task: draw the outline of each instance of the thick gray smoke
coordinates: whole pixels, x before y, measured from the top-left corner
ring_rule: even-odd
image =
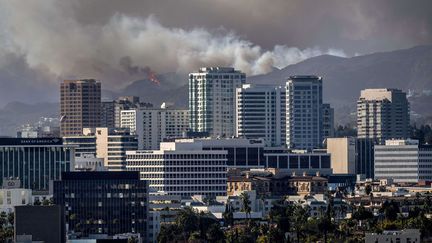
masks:
[[[133,17],[122,14],[113,14],[106,23],[98,24],[84,24],[78,20],[72,11],[74,2],[49,0],[41,1],[13,1],[5,0],[0,2],[1,9],[0,34],[0,64],[8,61],[3,59],[8,52],[25,59],[31,69],[39,69],[52,74],[55,79],[70,77],[93,77],[103,80],[113,88],[143,75],[137,71],[144,70],[148,67],[158,73],[174,71],[187,74],[201,66],[232,66],[245,72],[250,75],[265,73],[271,71],[273,67],[281,68],[314,56],[325,54],[344,56],[344,52],[336,49],[321,50],[317,47],[302,49],[277,44],[272,50],[267,50],[239,36],[233,32],[225,30],[209,30],[197,27],[188,29],[178,28],[171,28],[163,25],[154,17]],[[125,68],[125,60],[127,60],[127,65],[135,69]]]

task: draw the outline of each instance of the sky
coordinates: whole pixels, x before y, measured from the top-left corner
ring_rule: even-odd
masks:
[[[176,72],[184,74],[195,70],[201,66],[233,66],[251,75],[267,73],[275,67],[281,68],[318,55],[327,54],[345,57],[406,48],[432,43],[432,0],[407,1],[403,0],[242,0],[73,0],[66,1],[54,0],[28,1],[0,0],[0,107],[8,102],[20,100],[26,102],[57,101],[59,82],[64,79],[79,78],[94,78],[101,80],[105,89],[118,90],[135,80],[142,79],[150,71],[158,73]]]

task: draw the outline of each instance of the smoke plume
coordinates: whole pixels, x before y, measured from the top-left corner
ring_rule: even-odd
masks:
[[[314,56],[325,54],[344,56],[344,51],[334,49],[322,50],[317,47],[301,49],[284,45],[276,45],[272,50],[267,50],[239,36],[235,32],[220,28],[213,30],[197,27],[188,29],[163,26],[154,16],[142,17],[133,17],[122,14],[114,14],[107,22],[100,24],[84,24],[78,21],[72,11],[74,2],[49,0],[41,1],[0,1],[0,30],[0,43],[0,65],[5,62],[5,53],[12,54],[24,59],[30,68],[40,70],[50,74],[55,80],[72,77],[84,78],[89,77],[100,79],[110,88],[116,88],[135,79],[146,77],[157,83],[156,73],[172,72],[187,73],[193,71],[202,66],[232,66],[245,72],[249,75],[268,73],[275,67],[281,68]]]

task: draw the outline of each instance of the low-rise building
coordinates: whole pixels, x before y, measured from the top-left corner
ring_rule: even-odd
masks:
[[[406,182],[417,183],[421,181],[432,181],[432,145],[420,145],[418,140],[386,140],[385,145],[379,145],[375,146],[375,179],[392,179],[396,182]]]
[[[212,197],[226,195],[227,179],[227,171],[226,160],[227,152],[223,150],[203,150],[202,143],[191,142],[187,140],[172,142],[163,142],[160,146],[160,150],[140,151],[127,151],[127,160],[126,170],[131,171],[139,171],[142,179],[149,181],[149,185],[152,192],[160,192],[172,195],[180,195],[185,197],[189,197],[195,195],[206,195]]]
[[[30,238],[30,242],[60,243],[66,242],[66,238],[64,216],[64,207],[59,205],[53,205],[49,206],[16,206],[15,210],[14,229],[15,227],[14,236],[15,242],[29,242],[24,240],[24,239],[28,240]],[[24,236],[30,236],[32,237],[22,237]]]
[[[138,233],[143,236],[147,237],[148,223],[148,186],[147,181],[141,180],[138,172],[113,171],[109,172],[95,172],[70,172],[62,174],[62,179],[58,181],[54,181],[54,204],[59,205],[65,209],[65,217],[69,232],[77,233],[81,236],[85,237],[91,234],[112,236],[117,234],[132,233]]]
[[[0,212],[10,213],[14,212],[15,206],[28,205],[33,203],[32,196],[32,190],[30,189],[20,188],[20,179],[7,179],[3,179],[3,184],[2,189],[0,189]]]
[[[386,243],[390,242],[411,243],[420,243],[421,241],[421,234],[419,229],[404,229],[406,230],[394,231],[383,231],[383,233],[366,233],[365,236],[365,243]]]

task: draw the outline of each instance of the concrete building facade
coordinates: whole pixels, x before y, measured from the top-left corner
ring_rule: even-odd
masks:
[[[159,144],[165,140],[182,137],[184,133],[188,131],[189,127],[189,111],[185,109],[179,109],[163,105],[160,109],[141,109],[125,110],[121,111],[121,127],[130,129],[131,133],[137,134],[138,140],[138,145],[139,149],[150,150],[154,150],[159,149]]]
[[[126,169],[129,171],[139,171],[141,175],[141,179],[149,181],[149,186],[152,192],[163,192],[169,195],[180,195],[184,197],[189,197],[195,195],[204,195],[212,197],[226,195],[227,177],[227,167],[226,163],[227,159],[227,152],[219,150],[213,151],[203,150],[202,143],[198,143],[184,140],[181,142],[162,142],[160,150],[144,151],[127,151],[127,164]]]
[[[407,140],[386,140],[385,145],[375,145],[375,179],[393,179],[394,182],[406,182],[417,183],[420,181],[432,181],[432,145],[419,145],[418,140]]]
[[[232,137],[235,133],[235,90],[246,82],[246,74],[232,68],[224,67],[205,67],[199,69],[197,72],[189,74],[189,101],[190,123],[190,129],[194,132],[207,132],[213,137]]]
[[[327,138],[327,152],[331,154],[331,165],[334,174],[356,174],[356,138],[352,137],[344,137],[342,138]]]
[[[409,137],[409,126],[410,122],[409,107],[409,103],[405,93],[397,89],[366,89],[361,91],[360,97],[357,103],[357,132],[359,138],[366,138],[373,139],[378,144],[384,144],[386,139],[405,139]]]
[[[245,84],[240,88],[236,88],[236,120],[236,136],[253,139],[261,138],[265,140],[267,146],[281,146],[285,145],[286,139],[286,116],[285,87],[266,85],[257,85]]]
[[[100,127],[101,121],[101,83],[93,79],[84,79],[82,80],[65,80],[61,83],[60,92],[60,103],[61,107],[60,112],[61,119],[60,122],[61,136],[78,135],[82,134],[83,128],[90,127],[88,128]]]

